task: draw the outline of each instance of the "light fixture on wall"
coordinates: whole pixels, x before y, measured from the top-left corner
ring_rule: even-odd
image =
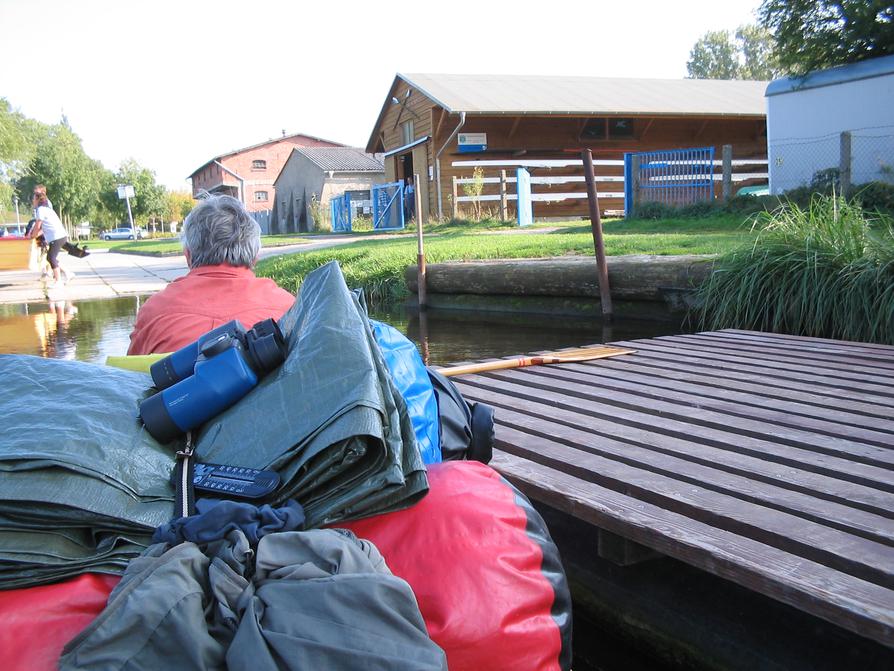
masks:
[[[393,105],[396,105],[401,104],[402,101],[396,96],[392,96],[391,101]],[[412,90],[408,88],[406,92],[405,93],[404,98],[405,100],[409,98],[411,94]]]

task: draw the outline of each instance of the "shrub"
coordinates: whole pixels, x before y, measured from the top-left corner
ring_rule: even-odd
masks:
[[[473,181],[462,185],[462,189],[466,196],[472,198],[473,210],[475,221],[480,221],[482,215],[480,198],[483,192],[484,186],[484,172],[482,167],[479,166],[474,168],[472,176]]]
[[[859,202],[864,211],[873,212],[894,216],[894,184],[890,184],[876,181],[854,187],[853,190],[853,199]]]
[[[732,197],[720,207],[723,211],[734,214],[752,214],[768,210],[778,206],[778,201],[775,197],[767,196],[742,195]]]
[[[636,206],[633,215],[632,219],[641,219],[652,220],[668,218],[675,216],[675,209],[667,204],[656,202],[646,202]]]
[[[357,216],[352,219],[351,226],[352,232],[371,231],[373,230],[373,224],[372,217],[368,216]]]
[[[700,201],[677,208],[677,216],[688,218],[696,218],[710,216],[716,213],[718,208],[713,201]]]
[[[840,172],[838,168],[832,167],[816,171],[812,177],[809,187],[813,192],[827,195],[833,192],[840,192]]]

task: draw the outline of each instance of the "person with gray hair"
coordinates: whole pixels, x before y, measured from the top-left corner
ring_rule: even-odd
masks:
[[[140,308],[130,339],[128,354],[143,354],[172,352],[194,341],[203,333],[236,318],[248,327],[264,319],[281,317],[294,303],[295,297],[268,279],[255,277],[253,269],[261,249],[260,228],[240,201],[230,196],[210,196],[195,207],[185,220],[181,237],[189,272],[152,297]]]

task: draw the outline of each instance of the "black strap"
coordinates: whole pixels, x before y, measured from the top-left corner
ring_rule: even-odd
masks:
[[[193,483],[194,467],[192,436],[191,432],[187,432],[185,447],[176,452],[177,460],[174,470],[175,502],[176,507],[174,519],[191,516],[195,510],[195,496]]]

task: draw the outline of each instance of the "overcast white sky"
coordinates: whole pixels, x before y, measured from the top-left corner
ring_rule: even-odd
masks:
[[[708,30],[730,30],[752,21],[760,0],[626,0],[481,2],[337,1],[309,3],[296,0],[0,0],[0,95],[28,117],[55,124],[65,113],[88,154],[113,170],[127,157],[154,171],[159,182],[173,189],[188,189],[187,176],[212,157],[281,135],[299,132],[364,147],[395,73],[561,74],[612,77],[684,78],[692,44]]]

